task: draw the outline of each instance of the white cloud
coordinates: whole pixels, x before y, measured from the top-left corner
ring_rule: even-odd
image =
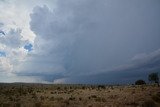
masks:
[[[0,71],[3,72],[8,72],[8,73],[12,71],[13,70],[13,66],[8,58],[4,57],[0,57]]]
[[[24,49],[25,44],[29,43],[34,44],[34,41],[35,35],[30,29],[29,23],[30,19],[30,17],[29,15],[33,7],[32,8],[28,8],[28,6],[21,2],[21,4],[18,4],[18,1],[14,0],[10,0],[6,1],[0,1],[0,14],[1,12],[0,19],[0,30],[1,30],[6,33],[5,34],[4,36],[0,36],[0,51],[4,52],[6,55],[0,57],[0,71],[7,73],[4,75],[12,74],[16,72],[16,69],[15,69],[20,63],[24,62],[27,57],[27,56],[29,53],[28,51]],[[4,78],[4,82],[7,78],[9,82],[10,81],[12,77],[8,78],[8,76],[7,75],[5,80]],[[2,79],[1,81],[3,81]]]
[[[66,82],[66,78],[61,78],[63,79],[56,79],[52,82],[55,84],[65,84]]]

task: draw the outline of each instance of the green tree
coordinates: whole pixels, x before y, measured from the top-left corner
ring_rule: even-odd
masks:
[[[159,86],[159,78],[158,73],[151,73],[150,75],[149,73],[148,79],[149,81],[157,83]]]

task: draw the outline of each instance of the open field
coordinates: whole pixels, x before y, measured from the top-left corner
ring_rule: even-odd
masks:
[[[1,83],[0,86],[0,107],[160,107],[160,87],[153,85],[133,86],[135,85],[129,86],[115,86],[93,85],[63,85],[41,84],[23,84],[19,83],[11,84],[7,84]]]

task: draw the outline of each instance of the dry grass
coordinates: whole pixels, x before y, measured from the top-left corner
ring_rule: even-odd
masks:
[[[160,87],[156,86],[147,85],[139,86],[108,86],[98,85],[100,86],[92,85],[58,85],[36,84],[2,84],[1,82],[0,87],[0,107],[160,107]]]

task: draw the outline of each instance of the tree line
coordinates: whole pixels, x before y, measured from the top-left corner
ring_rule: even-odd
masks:
[[[152,73],[148,75],[148,78],[149,82],[158,84],[159,87],[159,77],[158,72],[154,72],[156,73]],[[147,83],[143,80],[141,78],[139,81],[138,79],[135,83],[135,85],[142,85]]]

